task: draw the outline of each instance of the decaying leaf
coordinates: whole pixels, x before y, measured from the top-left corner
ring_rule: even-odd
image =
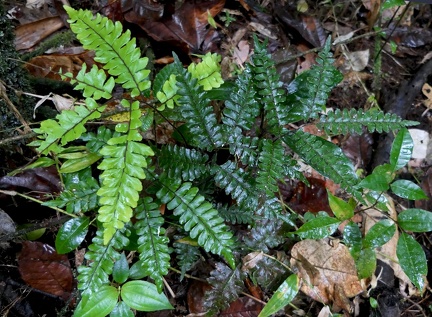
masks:
[[[67,255],[59,255],[50,245],[39,242],[34,242],[24,241],[22,250],[18,258],[18,268],[23,280],[31,286],[44,292],[58,296],[66,300],[69,298],[73,289],[73,277]]]
[[[301,288],[303,292],[315,300],[327,304],[334,304],[334,309],[341,308],[348,312],[352,312],[353,308],[352,304],[349,299],[364,291],[358,278],[355,263],[347,247],[336,240],[326,239],[320,240],[304,240],[297,243],[293,246],[291,253],[292,257],[291,261],[291,265],[293,269],[303,281]]]

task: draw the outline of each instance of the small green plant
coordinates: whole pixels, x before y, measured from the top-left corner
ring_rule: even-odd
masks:
[[[123,32],[121,24],[90,12],[66,7],[71,28],[86,49],[95,50],[95,59],[104,69],[83,67],[78,75],[62,74],[84,93],[85,104],[62,112],[54,119],[44,120],[36,131],[39,139],[31,144],[42,154],[53,157],[43,162],[56,163],[63,178],[64,192],[44,204],[64,208],[75,217],[64,225],[57,235],[56,248],[59,253],[67,253],[79,246],[92,223],[98,228],[85,257],[87,262],[78,268],[78,286],[81,296],[74,316],[132,316],[132,310],[151,311],[173,308],[163,292],[164,278],[172,267],[184,276],[200,258],[202,249],[221,258],[208,280],[214,288],[206,294],[208,314],[212,315],[237,298],[244,287],[245,273],[239,269],[240,257],[253,250],[267,251],[285,241],[289,232],[301,238],[321,239],[334,233],[341,222],[352,218],[356,202],[368,206],[376,203],[385,210],[385,197],[380,194],[391,188],[395,194],[410,199],[418,199],[424,196],[416,184],[395,179],[397,171],[409,161],[413,144],[405,127],[416,123],[375,109],[325,112],[326,101],[332,88],[341,81],[342,75],[332,64],[329,39],[318,58],[318,65],[298,76],[285,91],[264,43],[254,37],[255,49],[251,61],[233,83],[224,83],[220,74],[220,55],[204,54],[200,63],[193,63],[186,70],[175,54],[173,63],[164,67],[150,82],[147,58],[143,58],[129,31]],[[426,260],[419,244],[404,231],[431,231],[432,218],[423,210],[411,209],[400,214],[397,223],[389,218],[380,222],[363,238],[357,225],[351,221],[345,228],[344,239],[357,263],[360,277],[373,274],[375,248],[386,242],[399,227],[402,231],[398,251],[401,266],[419,289],[423,289]],[[353,198],[348,202],[329,194],[330,205],[336,217],[315,217],[294,230],[297,215],[289,212],[277,197],[278,183],[286,178],[304,179],[294,154],[322,174],[340,184]],[[312,120],[328,134],[358,133],[365,129],[372,132],[399,130],[390,157],[390,163],[376,168],[371,175],[359,179],[352,164],[339,147],[323,138],[289,126]],[[120,103],[128,113],[126,121],[117,123],[113,130],[102,126],[95,132],[87,132],[86,123],[100,118],[105,108],[103,101],[111,98],[114,85],[120,85],[129,92]],[[266,317],[289,303],[298,292],[299,278],[293,273],[282,284],[261,314]],[[143,138],[145,133],[162,122],[169,122],[175,129],[176,145],[160,143]],[[235,239],[230,224],[249,224],[250,236]],[[211,100],[222,100],[225,104],[219,113],[212,105]],[[175,234],[166,235],[168,225],[175,229]],[[416,265],[404,262],[406,258],[417,259]],[[93,166],[102,172],[95,178]],[[272,271],[287,272],[272,265]],[[127,260],[125,253],[136,254]],[[92,218],[90,211],[96,211],[96,218]],[[368,267],[362,266],[368,256]],[[277,300],[282,292],[284,301]],[[78,139],[82,145],[73,145]]]

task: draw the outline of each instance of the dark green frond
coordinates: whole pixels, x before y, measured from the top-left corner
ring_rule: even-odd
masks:
[[[262,147],[259,158],[258,157],[259,163],[258,164],[257,187],[262,190],[268,195],[270,196],[277,192],[278,192],[278,187],[277,182],[284,177],[284,161],[285,151],[281,141],[273,141],[265,139],[262,142]]]
[[[254,250],[264,251],[266,254],[270,249],[274,248],[284,242],[283,234],[281,234],[282,227],[283,223],[281,219],[266,219],[257,222],[255,226],[250,232],[244,239],[244,244],[251,249]]]
[[[282,213],[282,206],[280,201],[273,195],[269,196],[263,195],[260,199],[259,206],[257,210],[256,209],[256,214],[265,219],[271,219],[280,217]]]
[[[127,237],[129,234],[129,230],[123,229],[115,232],[110,240],[106,243],[104,243],[103,234],[104,234],[102,230],[98,230],[95,237],[93,238],[92,243],[88,248],[89,251],[85,254],[85,259],[90,263],[86,266],[82,266],[78,267],[78,289],[89,292],[97,291],[100,286],[109,283],[109,276],[112,272],[115,261],[119,259],[121,253],[117,250],[121,250],[130,243]]]
[[[257,95],[253,83],[251,69],[248,65],[243,72],[237,77],[236,81],[228,100],[225,103],[222,120],[224,124],[234,130],[238,127],[245,130],[251,130],[254,126],[257,117],[260,111],[260,106],[257,100]]]
[[[192,187],[192,183],[185,183],[181,184],[178,180],[175,181],[161,177],[162,188],[158,191],[156,195],[162,202],[167,204],[167,208],[174,210],[174,215],[180,217],[179,221],[192,238],[197,240],[199,245],[207,251],[223,256],[230,266],[234,266],[234,260],[231,248],[233,244],[232,234],[224,223],[217,211],[203,196],[198,193],[198,188]]]
[[[236,166],[235,162],[228,161],[222,165],[215,165],[213,168],[214,177],[216,182],[220,188],[224,189],[226,193],[231,195],[233,199],[235,199],[239,205],[243,203],[249,208],[253,208],[258,204],[257,198],[257,194],[255,186],[255,181],[250,174],[241,168]]]
[[[106,128],[105,126],[100,126],[102,127],[99,127],[96,134],[92,132],[88,132],[88,133],[82,135],[81,140],[86,141],[86,146],[90,152],[97,153],[98,153],[103,146],[107,145],[109,139],[120,136],[120,134],[116,133],[115,132],[114,134],[112,130]]]
[[[320,112],[324,112],[327,100],[330,92],[343,78],[342,74],[332,65],[334,60],[330,51],[331,45],[331,40],[329,36],[323,50],[318,55],[317,61],[318,65],[314,65],[310,70],[302,73],[291,82],[288,88],[288,92],[287,103],[290,107],[290,122],[294,122],[302,120],[316,118]]]
[[[288,109],[285,102],[286,100],[286,92],[283,88],[283,84],[279,79],[274,62],[271,58],[270,54],[267,53],[267,42],[260,44],[256,36],[254,38],[255,49],[254,54],[252,57],[252,65],[253,81],[256,87],[260,100],[264,107],[265,114],[265,118],[267,122],[267,129],[273,133],[280,134],[282,127],[290,122],[287,116],[288,114]]]
[[[174,242],[173,245],[176,254],[177,263],[180,267],[181,272],[180,281],[183,280],[185,274],[195,266],[199,260],[201,256],[200,250],[198,246],[191,245],[190,243]],[[178,240],[181,238],[175,235],[174,239]]]
[[[158,205],[152,201],[151,197],[147,197],[140,200],[136,210],[136,217],[138,220],[134,226],[139,237],[138,242],[138,250],[140,253],[140,258],[144,272],[154,280],[159,292],[161,292],[163,287],[163,278],[168,272],[170,265],[170,254],[171,250],[168,246],[169,240],[165,235],[165,230],[162,226],[164,222],[164,218],[161,216]]]
[[[332,135],[352,133],[363,134],[363,126],[370,132],[388,132],[392,130],[397,130],[403,127],[417,125],[420,123],[413,121],[405,120],[393,113],[387,113],[374,109],[366,111],[359,109],[360,110],[353,109],[349,110],[345,109],[342,110],[338,109],[337,110],[328,112],[326,115],[322,115],[320,121],[316,126],[320,129],[324,129],[325,132]]]
[[[338,183],[345,189],[351,189],[351,187],[356,185],[359,181],[352,163],[344,154],[341,149],[334,144],[320,137],[306,133],[301,130],[298,130],[294,133],[287,134],[284,138],[284,142],[306,162],[324,176],[329,178]]]
[[[212,290],[206,291],[204,301],[208,316],[213,316],[220,310],[227,308],[229,304],[238,299],[240,293],[245,290],[244,282],[243,282],[246,276],[244,272],[243,273],[239,267],[233,270],[222,263],[216,263],[216,268],[210,273],[210,277],[206,280],[212,285]]]
[[[184,148],[177,145],[167,145],[161,149],[158,158],[160,167],[173,179],[182,179],[185,181],[191,181],[196,179],[209,172],[207,164],[208,159],[208,155],[193,149]]]
[[[229,206],[223,205],[225,206],[218,206],[218,210],[221,217],[227,222],[234,225],[237,224],[253,224],[255,221],[255,217],[252,210],[249,208],[242,208],[242,206],[236,205]]]
[[[196,140],[196,144],[203,149],[211,150],[222,145],[223,143],[223,138],[221,126],[217,122],[215,114],[211,105],[209,104],[210,100],[205,98],[205,94],[203,88],[198,84],[198,80],[192,76],[189,72],[184,69],[180,61],[176,58],[176,69],[177,73],[176,78],[179,97],[177,102],[181,107],[181,114],[187,122],[191,133]]]

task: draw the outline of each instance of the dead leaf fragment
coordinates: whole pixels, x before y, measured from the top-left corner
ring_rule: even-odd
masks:
[[[18,268],[23,280],[31,286],[44,292],[58,296],[66,300],[69,298],[73,288],[73,276],[67,256],[57,254],[54,248],[47,244],[36,242],[24,241],[21,253],[18,258]]]
[[[64,25],[62,19],[57,16],[55,17],[50,17],[26,24],[18,26],[16,30],[16,34],[15,45],[17,50],[23,50],[28,49],[32,47],[51,34],[62,28]]]
[[[333,304],[343,309],[348,312],[352,312],[353,308],[349,299],[364,291],[358,278],[355,263],[346,246],[329,239],[323,239],[321,240],[304,240],[299,242],[294,245],[291,251],[292,258],[290,262],[292,267],[303,280],[301,290],[306,294],[315,300],[327,304]]]

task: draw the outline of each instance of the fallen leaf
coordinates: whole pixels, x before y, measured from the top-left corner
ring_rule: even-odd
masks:
[[[291,265],[294,271],[303,281],[301,288],[303,292],[315,300],[327,304],[333,304],[351,313],[353,310],[352,304],[349,299],[364,291],[358,278],[355,263],[347,247],[337,241],[326,238],[321,240],[304,240],[299,242],[294,245],[291,251]]]
[[[254,317],[258,316],[264,306],[260,303],[248,297],[241,297],[237,299],[237,300],[230,304],[229,308],[219,313],[219,317]]]
[[[22,249],[18,259],[18,268],[23,280],[32,287],[41,291],[58,296],[66,300],[69,298],[73,289],[74,281],[67,255],[61,255],[57,254],[54,248],[47,244],[39,242],[34,242],[24,241],[22,245]]]
[[[50,17],[33,22],[18,26],[15,32],[16,37],[15,40],[15,46],[17,50],[23,50],[28,49],[36,45],[42,40],[63,27],[64,25],[62,19],[57,16],[55,17]]]

